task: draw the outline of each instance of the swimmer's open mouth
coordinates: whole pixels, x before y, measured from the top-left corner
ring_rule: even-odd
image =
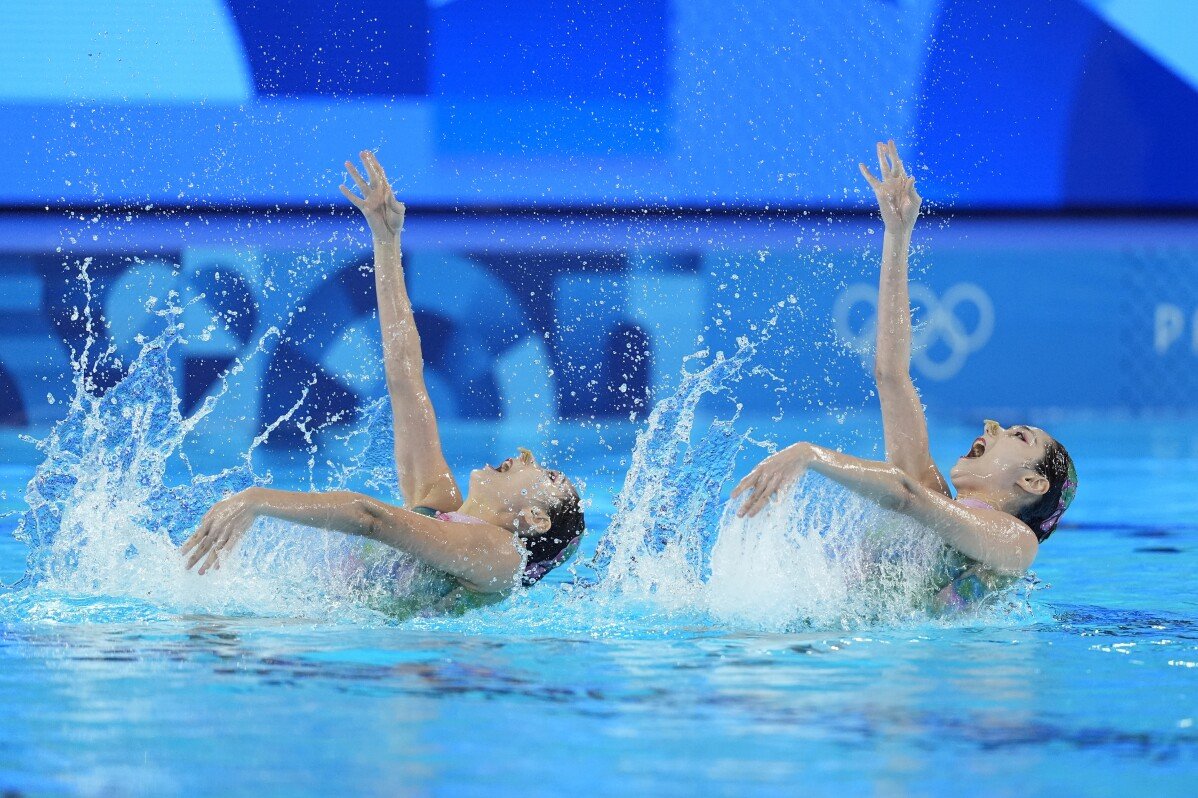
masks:
[[[974,442],[969,452],[963,457],[970,459],[980,457],[986,451],[986,442],[984,437],[978,437]]]

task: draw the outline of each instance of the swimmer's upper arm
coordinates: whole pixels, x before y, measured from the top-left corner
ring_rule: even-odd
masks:
[[[374,501],[368,508],[371,519],[368,537],[410,554],[431,566],[458,579],[471,589],[483,593],[500,593],[511,589],[524,561],[511,531],[488,524],[460,523],[436,520],[405,509]]]
[[[1037,555],[1039,543],[1035,535],[1027,525],[1010,515],[1000,511],[966,508],[936,491],[913,483],[909,486],[908,498],[898,510],[903,513],[933,528],[951,546],[972,559],[992,569],[1007,573],[1022,573],[1031,565]]]
[[[445,512],[456,511],[462,505],[462,495],[444,456],[434,410],[427,393],[422,374],[398,383],[389,383],[395,440],[395,460],[400,479],[400,487],[406,503],[411,506],[422,506]]]
[[[929,437],[923,405],[909,373],[896,374],[878,368],[874,371],[882,410],[886,458],[927,488],[948,497],[948,483],[931,458]]]

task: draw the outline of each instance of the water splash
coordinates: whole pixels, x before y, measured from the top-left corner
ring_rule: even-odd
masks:
[[[614,591],[667,594],[683,601],[704,578],[707,555],[713,545],[722,504],[721,493],[732,472],[737,455],[750,439],[734,430],[738,407],[730,419],[714,419],[699,440],[692,445],[691,438],[700,402],[707,396],[725,393],[754,353],[753,345],[743,341],[738,351],[728,358],[718,352],[710,364],[694,372],[684,371],[673,395],[657,403],[637,437],[630,469],[616,502],[612,523],[597,546],[594,564],[601,574],[604,587]],[[692,358],[708,356],[705,351]]]
[[[45,457],[25,491],[28,509],[18,521],[16,536],[30,546],[25,582],[33,583],[58,578],[78,569],[78,550],[82,545],[97,543],[98,538],[80,518],[98,516],[111,525],[117,518],[168,543],[179,543],[198,514],[223,495],[249,486],[254,480],[248,462],[211,476],[198,475],[186,486],[167,487],[166,466],[190,430],[212,409],[207,402],[190,419],[182,419],[167,354],[178,338],[174,326],[145,345],[124,379],[100,397],[91,393],[83,371],[77,376],[75,393],[66,417],[54,427],[49,436],[36,444]],[[110,541],[127,557],[136,553],[137,542]]]
[[[792,629],[797,627],[846,628],[927,620],[931,582],[944,554],[943,545],[933,532],[901,517],[880,509],[817,476],[808,476],[754,519],[738,518],[731,507],[721,519],[719,537],[711,557],[711,577],[704,593],[709,611],[725,621],[771,629]]]
[[[278,522],[260,522],[217,572],[202,577],[185,570],[178,548],[213,502],[252,485],[270,483],[270,476],[255,474],[252,454],[304,401],[303,397],[253,441],[232,466],[211,474],[197,471],[184,452],[188,438],[226,395],[228,379],[189,416],[183,417],[172,371],[171,350],[182,342],[178,307],[160,312],[166,327],[160,335],[145,341],[117,384],[101,393],[91,375],[112,365],[115,351],[93,352],[94,334],[72,358],[75,388],[66,415],[37,446],[44,458],[26,488],[27,510],[19,517],[14,535],[28,546],[25,577],[0,597],[0,604],[23,620],[122,620],[182,612],[306,616],[358,620],[374,615],[358,592],[363,569],[352,569],[358,545],[341,535],[297,528]],[[333,476],[337,484],[357,478],[375,482],[389,478],[376,450],[379,440],[389,440],[389,419],[377,403],[366,410],[362,424],[343,439],[349,450],[348,464]],[[276,331],[271,329],[248,357],[253,358]],[[245,361],[236,361],[229,376],[245,368]],[[90,322],[90,302],[80,311]],[[86,263],[80,279],[87,280]]]
[[[944,546],[931,531],[858,498],[820,477],[808,476],[754,519],[736,517],[735,505],[724,500],[740,452],[761,447],[749,431],[737,432],[738,404],[726,418],[713,418],[702,432],[695,432],[701,402],[714,396],[731,396],[733,385],[747,374],[756,347],[745,341],[731,357],[717,354],[707,367],[684,373],[675,394],[657,404],[637,440],[631,468],[617,502],[612,525],[599,543],[593,564],[599,574],[595,589],[608,600],[675,615],[702,613],[708,622],[725,627],[788,630],[804,627],[843,628],[911,620],[927,622],[931,580],[943,558]]]
[[[594,633],[701,626],[766,629],[827,628],[926,619],[927,587],[942,548],[933,535],[869,505],[822,480],[810,477],[755,519],[739,519],[724,499],[740,453],[770,448],[737,428],[740,412],[734,389],[745,376],[772,376],[752,362],[757,346],[743,339],[732,355],[702,353],[687,359],[676,392],[657,403],[639,436],[611,526],[596,546],[594,583],[539,589],[478,613],[477,629],[527,620],[528,628],[587,629]],[[116,386],[100,394],[90,380],[90,343],[76,357],[75,391],[66,416],[38,446],[45,458],[27,488],[28,509],[18,521],[17,536],[29,545],[28,570],[18,589],[0,596],[0,613],[13,612],[25,619],[121,620],[195,613],[301,616],[334,622],[385,623],[416,607],[429,582],[406,556],[384,547],[364,559],[358,540],[277,522],[260,522],[216,573],[201,577],[183,569],[177,547],[212,503],[231,492],[270,480],[255,473],[252,453],[298,406],[292,408],[255,440],[236,465],[213,474],[199,473],[184,456],[184,442],[222,398],[225,387],[184,418],[171,373],[170,350],[182,340],[172,312],[164,311],[166,330],[143,346]],[[316,475],[317,445],[311,444],[308,467],[311,488],[361,488],[393,497],[397,483],[389,408],[383,399],[366,405],[356,426],[339,438],[340,454],[322,481]],[[711,401],[724,403],[721,414],[703,409]],[[413,621],[452,626],[460,621]]]

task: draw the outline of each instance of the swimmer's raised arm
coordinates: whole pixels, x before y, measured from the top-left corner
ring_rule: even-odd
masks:
[[[738,511],[739,516],[754,516],[781,490],[792,484],[808,469],[824,475],[855,493],[927,525],[937,532],[945,542],[967,556],[995,570],[1021,573],[1032,563],[1038,550],[1037,538],[1028,526],[1007,513],[964,507],[937,491],[929,488],[896,464],[866,460],[807,443],[797,443],[762,461],[733,491],[733,499],[748,491],[752,492]]]
[[[863,163],[858,166],[876,195],[885,227],[881,273],[879,282],[875,374],[883,415],[886,458],[927,487],[949,496],[948,484],[931,459],[927,425],[923,407],[910,375],[912,333],[908,279],[908,257],[912,233],[920,208],[921,200],[892,140],[876,147],[882,179],[875,178]]]
[[[311,527],[365,537],[389,545],[461,580],[468,588],[480,592],[503,592],[512,588],[523,559],[510,530],[484,523],[461,523],[437,520],[353,492],[304,493],[252,487],[217,503],[205,516],[195,533],[182,545],[189,569],[200,563],[200,574],[219,567],[220,557],[234,547],[258,517],[271,517]]]
[[[341,191],[365,216],[372,234],[374,251],[374,271],[384,356],[384,367],[393,416],[396,464],[400,475],[400,487],[408,506],[423,506],[442,511],[455,511],[462,505],[462,496],[443,455],[435,413],[424,382],[421,344],[405,283],[400,248],[405,208],[395,197],[381,165],[370,151],[360,153],[368,178],[364,179],[352,163],[346,161],[346,167],[363,196],[358,198],[346,185],[340,186]]]

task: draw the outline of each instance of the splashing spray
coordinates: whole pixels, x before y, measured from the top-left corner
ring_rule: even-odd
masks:
[[[708,366],[684,374],[675,393],[657,404],[637,440],[631,468],[618,499],[612,524],[598,544],[593,564],[599,575],[595,588],[611,600],[672,613],[702,612],[716,625],[781,630],[811,627],[840,628],[925,616],[930,582],[944,548],[932,532],[864,501],[821,478],[808,476],[756,518],[737,518],[734,506],[724,500],[740,452],[761,447],[749,431],[737,432],[738,405],[727,418],[714,418],[701,433],[694,432],[700,404],[707,397],[731,394],[731,386],[748,373],[755,346],[743,340],[732,356],[717,354]]]

